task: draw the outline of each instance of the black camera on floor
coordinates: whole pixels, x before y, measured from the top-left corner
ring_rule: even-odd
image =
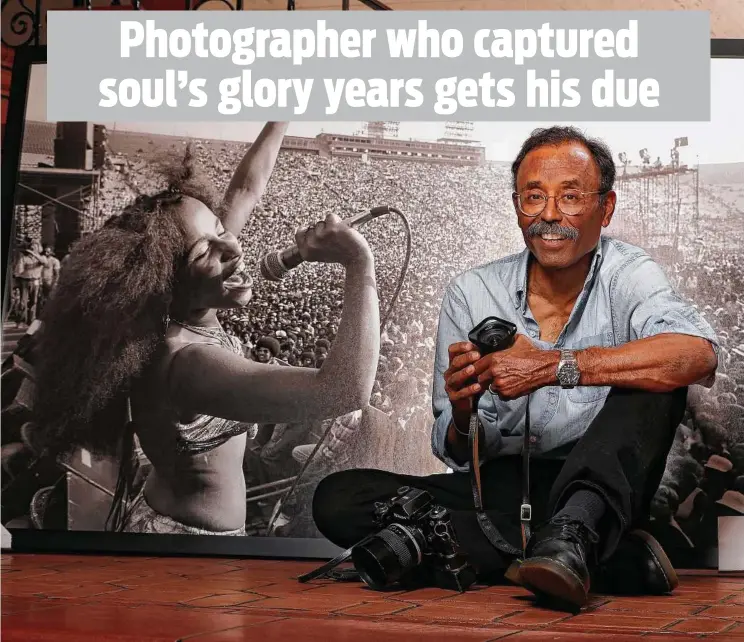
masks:
[[[379,532],[366,538],[352,549],[351,557],[356,570],[367,585],[376,590],[381,590],[417,572],[426,573],[435,585],[450,590],[465,591],[476,581],[476,574],[456,540],[449,513],[446,509],[434,503],[433,498],[428,492],[403,486],[398,491],[397,496],[386,502],[377,502],[375,519]]]

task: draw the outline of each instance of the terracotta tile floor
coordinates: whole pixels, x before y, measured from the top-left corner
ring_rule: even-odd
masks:
[[[527,591],[509,586],[478,587],[462,595],[434,588],[411,592],[376,593],[356,583],[337,584],[322,580],[301,586],[294,577],[315,567],[316,563],[287,561],[39,555],[2,555],[2,639],[6,642],[97,642],[110,641],[173,642],[310,641],[337,642],[444,640],[488,641],[493,640],[601,640],[608,642],[641,638],[648,642],[714,638],[717,642],[744,641],[744,578],[702,573],[685,573],[675,596],[636,599],[595,596],[587,609],[575,616],[536,607]]]

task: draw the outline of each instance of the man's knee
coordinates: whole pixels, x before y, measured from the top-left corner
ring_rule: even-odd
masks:
[[[360,482],[357,475],[360,471],[352,469],[333,473],[322,479],[317,486],[313,496],[312,509],[313,519],[317,528],[326,538],[340,546],[349,546],[363,536],[357,532],[364,521],[363,516],[366,507],[353,500],[354,495],[352,491]]]
[[[688,387],[681,387],[668,392],[660,393],[655,394],[657,404],[663,404],[663,409],[671,427],[672,427],[674,432],[683,419],[687,404]]]
[[[621,410],[621,415],[630,412],[644,412],[651,409],[657,417],[659,413],[667,414],[671,417],[684,414],[687,400],[688,388],[684,387],[665,392],[654,392],[645,390],[613,387],[605,403]]]
[[[327,525],[332,525],[338,522],[339,517],[344,511],[346,505],[344,489],[344,478],[349,471],[341,471],[330,475],[322,479],[317,486],[313,498],[312,509],[314,521],[319,530],[325,534]]]

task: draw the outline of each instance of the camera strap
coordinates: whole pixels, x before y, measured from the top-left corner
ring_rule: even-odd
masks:
[[[531,508],[530,497],[530,396],[528,395],[526,400],[525,421],[522,455],[522,503],[520,509],[520,526],[522,541],[523,556],[526,557],[526,550],[530,537]]]
[[[491,544],[498,550],[511,556],[519,556],[522,552],[507,542],[488,517],[483,508],[481,479],[480,475],[479,436],[480,424],[476,402],[475,411],[470,415],[469,433],[471,484],[477,520],[482,531]]]
[[[359,574],[355,571],[342,571],[332,572],[334,568],[347,561],[351,558],[352,551],[355,547],[365,543],[372,537],[368,536],[344,551],[339,555],[330,561],[311,572],[300,576],[297,579],[301,584],[317,578],[326,577],[333,579],[349,581],[355,581],[359,580]]]
[[[331,572],[335,567],[347,561],[351,556],[353,549],[349,548],[335,558],[311,572],[300,576],[297,579],[301,584],[314,579],[325,576]]]

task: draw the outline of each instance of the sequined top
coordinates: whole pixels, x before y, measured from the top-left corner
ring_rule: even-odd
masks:
[[[189,423],[175,422],[176,434],[176,452],[194,455],[203,454],[222,445],[234,437],[247,432],[250,425],[232,420],[206,415],[198,415],[195,420]],[[220,328],[210,333],[202,331],[197,333],[217,339],[221,346],[243,357],[243,345],[236,337],[229,335]],[[191,326],[184,326],[191,330],[197,331]]]

